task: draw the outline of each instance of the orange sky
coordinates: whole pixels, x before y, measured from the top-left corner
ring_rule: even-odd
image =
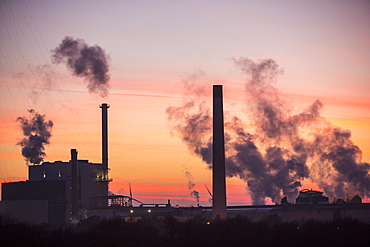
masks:
[[[50,146],[46,146],[46,161],[69,161],[70,149],[77,148],[80,159],[87,159],[93,162],[101,162],[101,114],[99,106],[103,101],[109,103],[109,164],[113,181],[110,185],[110,190],[115,193],[123,190],[127,195],[128,183],[132,185],[134,197],[146,203],[166,203],[169,198],[173,204],[188,205],[197,204],[187,187],[188,179],[185,175],[186,170],[191,173],[202,205],[209,205],[209,196],[204,184],[211,188],[211,173],[198,157],[192,155],[179,138],[171,135],[165,111],[168,106],[181,106],[184,92],[183,81],[191,75],[203,72],[205,77],[198,83],[224,85],[225,110],[244,118],[245,106],[244,79],[240,71],[233,65],[232,58],[248,57],[254,60],[262,58],[273,58],[284,71],[275,85],[284,96],[284,100],[292,106],[292,112],[300,112],[318,98],[323,104],[322,115],[334,125],[351,130],[353,142],[361,148],[364,162],[370,162],[370,27],[370,5],[368,1],[337,1],[334,7],[332,1],[317,1],[301,3],[286,0],[278,4],[274,1],[259,1],[253,4],[242,1],[219,1],[213,4],[192,1],[180,3],[169,1],[136,1],[132,3],[113,1],[109,4],[98,1],[87,6],[81,0],[68,4],[64,2],[35,1],[28,3],[1,2],[0,51],[0,95],[2,99],[0,108],[0,181],[17,181],[27,179],[27,167],[22,157],[20,146],[16,145],[22,134],[16,121],[17,117],[28,115],[27,110],[33,108],[54,122]],[[83,39],[91,45],[98,44],[110,55],[110,94],[105,98],[89,93],[82,78],[74,77],[63,64],[51,64],[50,50],[54,49],[66,35]],[[237,178],[228,178],[228,205],[251,204],[251,198],[245,182]],[[306,187],[319,189],[307,181]]]

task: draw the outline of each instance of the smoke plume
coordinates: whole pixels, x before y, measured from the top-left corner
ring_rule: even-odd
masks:
[[[44,145],[50,143],[51,132],[53,125],[53,121],[45,121],[45,115],[42,115],[32,109],[27,111],[31,114],[30,118],[24,117],[18,117],[17,120],[19,123],[25,137],[20,141],[16,144],[22,146],[22,153],[27,163],[38,164],[43,161],[46,155]]]
[[[241,70],[246,79],[245,87],[246,101],[246,116],[252,124],[246,124],[240,117],[225,113],[225,135],[226,173],[228,177],[238,177],[246,181],[252,200],[254,204],[264,204],[267,197],[276,203],[280,203],[282,197],[287,196],[289,202],[294,202],[304,179],[309,179],[316,183],[328,195],[331,200],[335,198],[343,198],[357,194],[368,197],[370,193],[370,178],[369,173],[370,165],[361,161],[362,156],[361,151],[351,140],[351,132],[333,125],[319,114],[323,105],[318,99],[300,113],[292,114],[289,106],[283,99],[283,95],[274,87],[277,77],[284,72],[273,59],[266,59],[255,62],[247,58],[233,59],[235,66]],[[166,111],[172,130],[172,134],[179,136],[193,154],[199,156],[211,169],[212,161],[212,119],[210,105],[203,96],[207,90],[188,81],[185,84],[185,95],[183,105],[179,107],[168,107]],[[211,94],[208,88],[208,101]]]
[[[61,63],[65,63],[75,76],[84,78],[87,81],[89,92],[95,92],[104,97],[108,94],[110,76],[109,71],[108,56],[102,48],[98,45],[90,46],[82,39],[75,39],[69,36],[66,36],[58,47],[52,50],[52,61],[57,64]]]
[[[199,198],[200,200],[199,192],[195,190],[193,190],[193,189],[195,185],[195,183],[193,181],[193,177],[189,171],[186,171],[185,174],[188,179],[188,190],[190,191],[190,195],[195,198],[198,204],[199,204]]]

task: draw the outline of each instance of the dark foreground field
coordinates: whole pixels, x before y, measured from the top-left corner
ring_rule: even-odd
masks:
[[[173,217],[161,218],[145,218],[136,222],[126,222],[121,219],[102,220],[97,217],[91,217],[82,221],[75,226],[54,228],[47,225],[33,225],[20,223],[6,217],[0,217],[0,246],[138,246],[142,247],[149,246],[223,246],[227,247],[232,246],[370,246],[370,225],[354,220],[348,219],[326,222],[310,221],[302,222],[282,222],[277,216],[273,215],[258,222],[251,222],[248,218],[240,216],[230,219],[209,222],[200,216],[181,223]]]

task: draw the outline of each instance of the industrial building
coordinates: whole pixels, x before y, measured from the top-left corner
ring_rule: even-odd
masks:
[[[108,183],[113,180],[108,177],[108,137],[107,114],[108,104],[104,103],[100,107],[102,111],[102,164],[98,163],[91,163],[87,160],[77,160],[77,149],[71,149],[71,160],[68,162],[57,161],[53,162],[44,162],[40,165],[32,165],[28,167],[28,180],[19,182],[2,183],[2,200],[0,204],[0,212],[18,218],[25,219],[28,221],[40,223],[50,223],[54,225],[63,225],[75,218],[79,218],[81,213],[89,209],[90,205],[90,201],[94,198],[106,198],[100,201],[100,206],[108,207]],[[32,208],[32,203],[40,205],[26,217],[20,215],[25,213],[13,209],[14,207],[23,208],[24,200],[28,203],[28,208]],[[47,212],[47,218],[45,218],[45,212]]]
[[[74,189],[72,185],[73,181],[71,175],[72,161],[68,162],[57,161],[55,162],[45,162],[40,165],[29,166],[29,180],[20,182],[2,183],[2,203],[7,203],[7,201],[18,201],[29,200],[29,204],[33,200],[43,200],[47,201],[47,208],[49,221],[56,224],[63,224],[73,217],[73,208],[72,203]],[[78,207],[88,209],[89,207],[90,198],[94,197],[107,195],[109,178],[104,177],[101,164],[89,163],[88,160],[78,160],[78,176],[77,181]]]
[[[323,192],[312,190],[305,189],[300,191],[299,195],[296,200],[296,204],[315,204],[328,203],[329,201],[328,197],[324,196],[323,197]]]

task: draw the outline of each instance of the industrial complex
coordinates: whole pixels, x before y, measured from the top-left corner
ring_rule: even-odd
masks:
[[[71,149],[71,161],[44,162],[39,165],[30,165],[28,171],[28,180],[18,182],[2,183],[2,200],[0,204],[0,213],[25,221],[36,223],[49,223],[53,225],[65,225],[89,216],[138,218],[151,215],[160,217],[171,216],[185,219],[199,215],[209,218],[220,218],[233,217],[239,214],[248,216],[252,220],[259,220],[270,215],[277,215],[286,221],[306,219],[329,220],[344,218],[352,218],[370,223],[370,204],[362,202],[358,196],[347,202],[329,203],[327,198],[320,191],[302,190],[295,204],[288,203],[285,197],[279,205],[241,206],[227,206],[226,195],[225,168],[225,154],[222,85],[213,85],[213,159],[212,170],[213,176],[212,207],[186,207],[172,206],[170,200],[162,204],[145,204],[135,200],[132,196],[116,195],[108,195],[108,184],[113,179],[109,177],[108,154],[108,104],[104,103],[100,106],[102,110],[102,163],[92,163],[87,160],[79,160],[77,149]],[[132,205],[134,200],[138,202],[139,206]]]

